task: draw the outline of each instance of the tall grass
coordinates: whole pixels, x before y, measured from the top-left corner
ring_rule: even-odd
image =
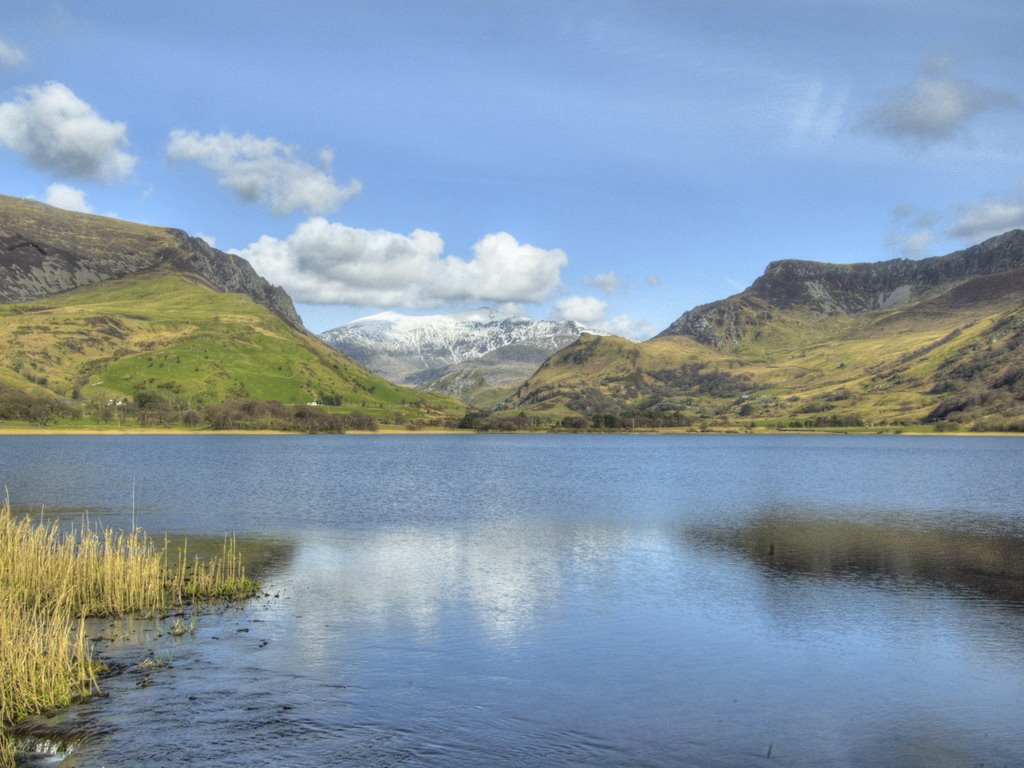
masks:
[[[190,564],[187,548],[187,541],[178,550],[176,566],[169,569],[165,566],[164,572],[170,576],[167,584],[169,595],[176,606],[190,601],[219,599],[232,600],[251,596],[258,591],[258,583],[246,577],[241,555],[237,550],[235,536],[225,537],[220,555],[209,559],[193,558]]]
[[[159,615],[173,606],[209,599],[239,599],[253,595],[259,586],[246,576],[233,538],[225,538],[220,557],[190,560],[186,548],[181,548],[171,564],[166,545],[159,549],[147,534],[138,528],[130,532],[94,529],[86,523],[76,530],[64,531],[56,524],[13,515],[6,497],[0,506],[0,767],[13,766],[14,746],[5,729],[27,716],[63,708],[98,691],[98,666],[86,641],[85,619],[92,616]]]

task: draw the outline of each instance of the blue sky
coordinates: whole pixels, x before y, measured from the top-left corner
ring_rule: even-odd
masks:
[[[317,332],[382,309],[429,312],[508,303],[535,317],[569,317],[639,338],[658,332],[688,308],[741,290],[777,258],[851,262],[943,254],[1024,223],[1024,61],[1019,42],[1024,3],[868,0],[741,2],[162,2],[6,2],[0,22],[0,192],[187,230],[246,256],[266,277],[290,290],[308,327]]]

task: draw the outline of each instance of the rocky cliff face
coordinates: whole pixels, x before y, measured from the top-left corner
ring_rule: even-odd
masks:
[[[803,309],[822,315],[849,314],[900,307],[911,303],[930,293],[971,278],[1002,273],[1024,267],[1024,230],[1014,230],[967,249],[944,256],[918,260],[899,259],[876,263],[834,264],[807,261],[785,260],[770,263],[762,276],[740,294],[696,308],[685,313],[660,335],[685,335],[712,347],[730,347],[739,342],[749,328],[771,319],[773,311]]]
[[[198,278],[218,291],[245,294],[270,309],[296,329],[304,329],[290,298],[282,288],[270,285],[244,259],[216,250],[200,239],[190,237],[182,231],[141,225],[105,217],[69,212],[29,200],[0,196],[0,303],[29,301],[143,271],[167,267]]]
[[[191,237],[181,230],[169,230],[181,245],[180,252],[172,253],[166,262],[180,270],[201,277],[218,290],[225,292],[244,293],[273,311],[295,328],[303,330],[303,324],[296,311],[291,298],[282,287],[272,285],[257,273],[247,261],[235,255],[219,251],[200,238]]]

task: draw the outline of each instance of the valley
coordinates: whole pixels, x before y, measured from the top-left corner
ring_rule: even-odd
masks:
[[[777,260],[746,291],[687,311],[656,337],[637,343],[568,321],[535,320],[486,307],[456,314],[415,316],[385,311],[314,336],[304,329],[288,294],[260,277],[246,262],[181,232],[66,211],[15,198],[0,197],[0,314],[0,417],[15,426],[154,427],[339,431],[387,426],[408,429],[776,431],[783,430],[950,431],[1024,431],[1024,232],[1017,229],[946,257],[857,264]]]

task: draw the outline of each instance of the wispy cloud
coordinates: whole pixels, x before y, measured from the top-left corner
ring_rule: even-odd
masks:
[[[219,184],[231,188],[242,199],[251,202],[263,201],[277,214],[289,214],[300,210],[313,215],[330,212],[361,191],[361,184],[355,179],[344,185],[337,184],[331,173],[333,150],[322,150],[319,155],[320,165],[314,166],[300,159],[298,148],[283,143],[272,137],[260,138],[250,134],[238,136],[225,132],[207,135],[181,130],[175,130],[170,133],[167,153],[170,159],[195,162],[215,173]]]
[[[0,103],[0,144],[23,155],[35,167],[60,176],[98,180],[108,183],[126,178],[131,174],[137,159],[123,151],[128,144],[125,123],[108,121],[61,83],[50,82],[22,89],[14,101]]]
[[[834,138],[839,132],[844,122],[848,100],[848,89],[844,88],[832,90],[828,89],[823,81],[815,80],[807,84],[801,97],[798,101],[792,114],[791,129],[794,142],[803,145],[810,143],[824,143]]]
[[[915,204],[907,203],[896,206],[892,211],[893,225],[886,242],[886,247],[902,257],[915,259],[928,255],[929,248],[936,239],[935,227],[941,218],[932,213],[920,210]]]
[[[27,62],[27,58],[24,52],[20,49],[0,38],[0,67],[14,68]]]
[[[444,303],[473,301],[534,303],[546,300],[561,283],[560,272],[569,263],[563,250],[540,248],[518,242],[512,235],[502,232],[485,236],[473,246],[473,256],[469,260],[445,254],[445,244],[438,233],[418,229],[407,235],[388,231],[353,228],[318,217],[303,222],[285,239],[265,236],[245,248],[233,252],[245,258],[270,281],[284,286],[299,302],[416,308],[432,308]]]
[[[925,145],[949,140],[958,134],[976,116],[989,110],[1017,107],[1021,104],[1015,93],[988,89],[969,80],[948,75],[949,62],[937,62],[932,65],[910,85],[890,92],[865,116],[862,127],[884,137],[900,140],[910,139]]]
[[[609,295],[614,294],[620,289],[620,282],[619,278],[614,271],[607,271],[586,279],[584,283]]]
[[[951,238],[964,241],[968,244],[975,244],[1013,229],[1024,228],[1024,183],[1002,197],[992,197],[966,203],[941,213],[922,209],[912,204],[900,205],[893,210],[893,226],[886,243],[889,249],[907,258],[918,258],[928,255],[932,246],[943,238]]]
[[[927,255],[929,248],[935,239],[935,233],[929,229],[920,229],[907,232],[892,232],[887,241],[887,246],[904,257],[915,259]]]
[[[995,199],[980,201],[963,206],[959,218],[948,232],[951,236],[971,241],[980,241],[1003,233],[1010,229],[1024,228],[1024,202],[1020,199]]]

